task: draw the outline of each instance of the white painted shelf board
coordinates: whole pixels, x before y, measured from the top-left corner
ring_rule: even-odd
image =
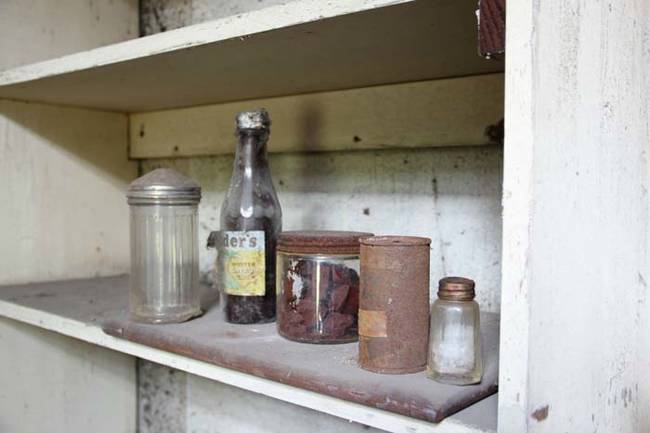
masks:
[[[503,71],[503,62],[484,60],[477,55],[475,0],[352,0],[337,2],[317,0],[300,0],[293,2],[128,41],[0,72],[0,98],[68,105],[127,112],[137,112],[369,86],[383,84],[472,75]]]
[[[447,418],[440,423],[434,424],[331,397],[250,375],[110,336],[102,331],[101,324],[104,320],[123,314],[126,308],[128,289],[128,275],[84,280],[75,280],[0,287],[0,316],[9,318],[94,344],[214,380],[353,421],[390,431],[404,433],[480,433],[495,432],[497,423],[497,395],[493,395]]]

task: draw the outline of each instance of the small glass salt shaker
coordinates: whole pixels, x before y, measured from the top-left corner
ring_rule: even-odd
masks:
[[[483,374],[483,365],[481,353],[479,305],[474,301],[475,295],[475,284],[473,280],[460,277],[449,277],[439,280],[438,299],[432,304],[431,311],[429,348],[427,368],[427,377],[442,383],[458,385],[468,385],[480,382]]]

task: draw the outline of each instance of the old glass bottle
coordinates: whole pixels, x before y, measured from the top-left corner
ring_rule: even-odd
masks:
[[[457,385],[467,385],[481,382],[483,366],[481,351],[480,338],[479,305],[474,301],[475,293],[475,284],[473,280],[460,277],[448,277],[440,280],[439,285],[438,298],[431,307],[429,349],[427,371],[429,377],[439,382]]]
[[[267,143],[270,132],[270,120],[268,114],[263,108],[259,110],[239,113],[236,118],[236,136],[238,140],[233,172],[227,195],[222,205],[220,219],[221,225],[219,255],[222,287],[225,294],[225,304],[226,320],[232,323],[247,324],[271,322],[275,319],[276,300],[275,281],[277,237],[282,228],[282,211],[271,178],[267,156]]]

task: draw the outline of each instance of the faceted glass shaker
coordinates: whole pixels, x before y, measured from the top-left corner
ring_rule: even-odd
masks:
[[[454,277],[440,279],[439,285],[438,298],[432,306],[431,313],[429,347],[427,370],[428,377],[442,383],[458,385],[466,385],[480,383],[483,372],[480,337],[480,322],[479,307],[475,300],[474,281],[466,278]]]
[[[173,170],[167,169],[157,169],[137,179],[129,186],[127,196],[130,208],[131,260],[130,316],[133,320],[148,323],[173,323],[182,322],[200,314],[198,252],[198,206],[201,196],[201,187],[191,179]]]

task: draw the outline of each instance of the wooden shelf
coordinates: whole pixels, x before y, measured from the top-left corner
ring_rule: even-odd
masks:
[[[201,318],[179,325],[139,325],[124,321],[128,294],[128,276],[0,287],[0,315],[215,380],[354,421],[391,431],[407,432],[491,432],[496,430],[496,396],[485,398],[496,391],[498,340],[498,318],[494,315],[485,315],[484,334],[486,369],[483,385],[464,387],[445,386],[426,379],[423,373],[395,376],[373,374],[359,369],[355,363],[356,345],[309,345],[289,342],[276,335],[273,324],[254,326],[229,325],[220,320],[221,310],[217,305]],[[470,406],[436,424],[415,418],[439,419],[466,406]],[[111,334],[122,337],[116,338],[101,332],[104,323]]]
[[[247,13],[0,72],[0,98],[78,106],[125,112],[137,112],[369,86],[375,85],[481,74],[504,70],[502,62],[485,60],[477,55],[476,0],[360,0],[340,2],[326,2],[319,0],[301,0]]]

